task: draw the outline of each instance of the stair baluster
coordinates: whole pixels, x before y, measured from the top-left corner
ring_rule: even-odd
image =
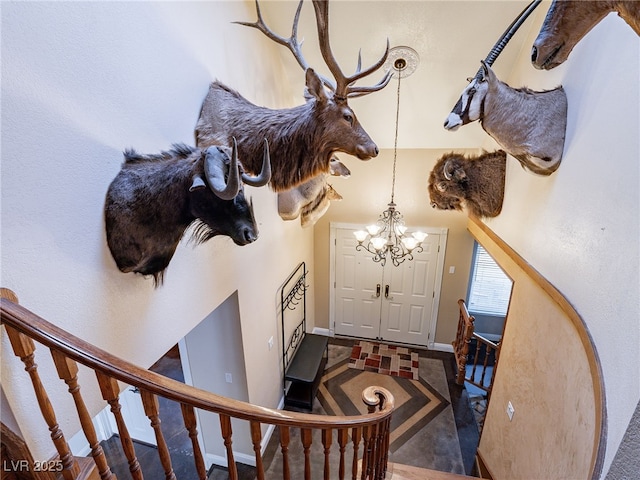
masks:
[[[229,475],[230,480],[238,480],[238,475],[233,452],[232,447],[232,428],[230,416],[221,414],[219,416],[221,427],[222,434],[226,450],[227,460]]]
[[[170,454],[160,426],[161,425],[161,421],[159,417],[159,403],[156,395],[141,389],[140,392],[145,414],[150,420],[150,424],[154,431],[160,460],[165,472],[165,480],[176,480],[176,478],[171,463]]]
[[[339,480],[344,480],[345,476],[345,455],[346,447],[348,440],[348,431],[345,427],[338,430],[338,442],[340,455],[339,462],[339,467],[338,476]],[[355,456],[357,459],[357,450],[355,450]]]
[[[260,422],[252,421],[250,423],[251,436],[256,460],[257,480],[264,480],[264,469],[262,461],[261,448],[261,443],[262,437],[261,426]]]
[[[25,370],[29,373],[40,409],[51,433],[51,437],[58,453],[62,464],[62,475],[65,480],[73,480],[79,474],[80,470],[77,462],[72,455],[70,449],[60,428],[53,409],[46,391],[40,379],[35,362],[35,345],[32,339],[9,326],[5,326],[14,354],[19,357],[25,366]]]
[[[98,469],[101,480],[110,480],[115,478],[108,465],[102,448],[99,443],[95,429],[85,403],[80,392],[80,387],[78,383],[78,368],[77,363],[55,350],[51,350],[52,357],[60,378],[65,381],[73,398],[83,431],[89,443],[91,451],[91,455]]]
[[[324,480],[330,480],[330,452],[332,440],[332,429],[322,429],[322,442],[324,449]]]
[[[289,452],[290,431],[289,427],[284,426],[280,426],[280,440],[281,450],[283,461],[283,480],[290,480]]]
[[[195,410],[192,406],[182,403],[181,404],[181,410],[185,426],[188,432],[189,437],[191,440],[196,470],[199,480],[206,480],[206,468],[197,436],[198,435],[196,418],[195,414]]]
[[[311,429],[305,428],[301,428],[301,439],[303,447],[304,457],[304,480],[311,480],[311,468],[310,453],[310,449],[312,442],[312,433]]]
[[[103,398],[111,407],[111,411],[114,416],[124,454],[128,461],[129,470],[134,480],[144,480],[143,474],[140,467],[131,438],[122,415],[121,408],[119,401],[119,387],[116,380],[96,370],[96,375]]]

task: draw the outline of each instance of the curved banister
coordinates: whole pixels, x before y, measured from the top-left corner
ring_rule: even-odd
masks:
[[[286,411],[268,408],[214,394],[185,384],[137,366],[105,351],[59,328],[18,304],[3,297],[0,301],[1,322],[11,327],[50,349],[58,351],[81,364],[130,385],[143,389],[160,396],[201,409],[242,419],[283,426],[311,428],[350,428],[367,426],[377,424],[391,415],[394,409],[394,397],[389,391],[381,387],[373,387],[377,395],[372,395],[384,404],[374,412],[366,415],[346,416],[327,416]]]

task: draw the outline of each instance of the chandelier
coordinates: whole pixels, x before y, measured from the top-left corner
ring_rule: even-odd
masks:
[[[422,243],[428,234],[418,231],[409,234],[404,223],[403,216],[397,209],[394,201],[397,155],[397,147],[400,99],[400,89],[401,79],[407,77],[413,73],[417,67],[419,60],[417,52],[409,47],[400,46],[390,49],[387,61],[388,69],[393,69],[392,75],[398,78],[393,167],[391,198],[387,208],[379,217],[376,223],[368,226],[363,230],[355,231],[354,235],[358,243],[356,250],[365,250],[373,255],[372,260],[385,266],[387,259],[391,260],[394,266],[398,266],[406,260],[412,260],[414,253],[423,252]]]

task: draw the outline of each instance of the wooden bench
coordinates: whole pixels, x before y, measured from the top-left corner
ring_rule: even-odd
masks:
[[[311,411],[313,404],[328,357],[328,336],[306,333],[306,268],[303,261],[294,271],[283,285],[281,291],[283,364],[284,378],[284,402],[285,408],[301,409]],[[286,311],[300,311],[302,317],[293,330],[290,336],[286,339]],[[301,311],[297,308],[302,305]]]
[[[285,373],[285,382],[291,382],[285,394],[285,406],[312,410],[314,401],[327,360],[328,336],[306,333],[303,338]]]

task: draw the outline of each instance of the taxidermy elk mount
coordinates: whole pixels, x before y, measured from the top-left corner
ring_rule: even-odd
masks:
[[[551,5],[532,48],[531,59],[535,68],[549,70],[563,63],[577,43],[598,23],[611,12],[616,12],[640,36],[640,2],[636,0],[628,1],[613,0],[607,1],[562,1],[554,0]]]
[[[273,109],[257,106],[246,100],[237,92],[219,82],[213,82],[203,103],[196,127],[196,144],[201,148],[213,145],[229,145],[232,137],[237,137],[240,158],[246,171],[256,174],[260,167],[255,155],[262,150],[261,138],[267,138],[270,147],[272,168],[271,188],[278,192],[290,189],[316,176],[329,172],[331,158],[334,152],[344,152],[365,161],[378,155],[378,148],[360,124],[355,114],[348,104],[348,98],[367,94],[383,89],[392,77],[389,72],[374,86],[354,86],[356,81],[371,74],[383,66],[389,52],[389,41],[381,59],[370,67],[362,71],[360,56],[355,74],[347,76],[343,73],[332,53],[329,42],[328,0],[313,0],[320,48],[323,58],[335,81],[318,74],[305,62],[297,36],[298,22],[303,1],[301,0],[295,15],[291,35],[288,39],[277,35],[265,25],[257,0],[256,5],[258,20],[254,23],[236,22],[258,29],[270,39],[288,48],[305,72],[306,78],[305,104],[287,109]]]
[[[329,174],[322,173],[296,187],[277,194],[277,201],[278,213],[283,220],[293,220],[300,217],[302,227],[312,226],[328,209],[331,202],[343,199],[328,182]],[[346,178],[350,177],[350,170],[334,156],[330,163],[330,175]]]
[[[271,177],[268,144],[264,140],[260,175],[254,177],[244,173],[239,163],[236,142],[232,140],[232,148],[215,146],[202,149],[176,143],[171,150],[158,154],[144,155],[128,149],[124,153],[125,160],[119,172],[108,188],[105,204],[105,220],[107,243],[120,271],[153,276],[156,286],[162,283],[163,276],[185,231],[193,224],[192,239],[199,245],[218,235],[228,235],[238,246],[246,245],[258,239],[258,231],[254,217],[252,204],[245,199],[243,183],[257,187],[266,185]]]
[[[443,155],[438,161],[430,174],[428,188],[432,207],[444,210],[462,210],[463,206],[471,213],[480,218],[487,217],[495,217],[501,212],[504,196],[506,168],[506,152],[499,150],[494,152],[486,152],[476,157],[469,157],[454,152]]]
[[[563,153],[567,118],[567,99],[564,90],[561,86],[552,90],[536,92],[526,88],[515,89],[498,79],[490,67],[515,32],[535,7],[539,4],[538,0],[529,5],[505,32],[488,54],[481,67],[465,89],[443,125],[445,129],[454,131],[462,125],[479,120],[484,130],[508,153],[517,159],[525,169],[540,175],[550,175],[559,167]]]

